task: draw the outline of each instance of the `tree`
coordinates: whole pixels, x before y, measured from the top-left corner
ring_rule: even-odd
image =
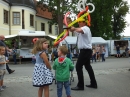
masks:
[[[112,27],[113,31],[112,29],[114,35],[113,36],[114,39],[120,39],[120,34],[125,30],[123,29],[127,26],[127,22],[125,21],[125,17],[129,10],[128,4],[127,1],[120,0],[116,0],[116,2],[114,2],[113,9],[113,13],[114,13],[112,17]]]
[[[112,2],[113,4],[112,0],[93,0],[93,2],[92,2],[95,6],[95,10],[92,14],[91,12],[91,21],[92,19],[91,24],[91,25],[90,29],[91,27],[92,36],[95,37],[102,37],[106,39],[110,36],[111,36],[112,29],[111,26],[111,16],[113,13],[112,14],[112,9],[110,9],[112,6]]]
[[[89,2],[93,3],[95,7],[95,11],[89,15],[91,15],[91,27],[92,36],[97,37],[103,37],[105,39],[109,39],[110,37],[114,39],[119,39],[120,37],[120,35],[124,30],[127,24],[126,25],[125,17],[129,10],[128,3],[127,1],[121,0],[87,0],[87,4]],[[54,24],[58,24],[60,34],[63,30],[63,16],[66,12],[70,11],[76,14],[78,13],[77,10],[76,6],[79,0],[40,0],[40,2],[38,3],[43,4],[44,1],[44,3],[43,7],[44,7],[48,8],[50,12],[52,12],[53,19],[52,19],[51,23]],[[91,11],[91,7],[89,7],[90,9]]]
[[[128,3],[126,1],[120,0],[93,0],[93,2],[92,2],[95,6],[95,10],[91,15],[92,20],[91,25],[92,25],[91,27],[92,35],[96,37],[103,37],[105,39],[109,39],[111,37],[114,39],[118,39],[120,38],[120,34],[123,32],[125,27],[126,27],[126,23],[125,18],[126,15],[129,10],[128,7]]]
[[[76,12],[76,5],[74,5],[78,2],[75,2],[79,0],[40,0],[38,3],[39,6],[40,4],[40,7],[45,9],[46,7],[51,13],[52,11],[52,18],[53,18],[51,22],[48,23],[54,24],[58,24],[59,30],[59,35],[62,31],[63,33],[63,22],[64,14],[69,11],[71,11],[71,12],[75,10]]]

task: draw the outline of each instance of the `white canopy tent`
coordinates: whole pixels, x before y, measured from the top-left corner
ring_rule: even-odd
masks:
[[[5,38],[9,38],[16,37],[18,35],[16,34],[14,35],[9,35],[5,36]]]
[[[49,35],[48,36],[53,39],[57,39],[57,36]]]
[[[43,31],[23,31],[25,30],[21,31],[18,33],[18,36],[46,36],[45,32]]]
[[[46,36],[45,31],[33,31],[21,30],[23,31],[19,31],[19,33],[14,35],[8,35],[4,37],[6,38],[12,38],[18,36]]]
[[[92,44],[107,44],[107,41],[105,40],[101,37],[92,37]]]
[[[92,45],[95,45],[96,47],[97,44],[104,45],[106,52],[105,57],[108,57],[108,48],[107,41],[105,40],[101,37],[92,37]],[[62,44],[75,45],[76,45],[77,39],[77,37],[67,36],[62,42]]]
[[[67,36],[65,39],[65,41],[64,39],[62,43],[64,44],[68,43],[66,44],[76,44],[77,40],[77,37]],[[105,40],[101,37],[92,37],[92,44],[107,44],[107,41]]]

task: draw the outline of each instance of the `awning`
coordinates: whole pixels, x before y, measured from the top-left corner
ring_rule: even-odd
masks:
[[[57,36],[49,35],[48,36],[53,39],[57,39]]]
[[[21,31],[18,33],[18,36],[46,36],[45,33],[45,31],[23,31],[25,30]]]
[[[4,37],[6,38],[12,38],[17,36],[19,35],[14,34],[16,35],[8,35]]]
[[[105,40],[101,37],[92,37],[92,44],[106,44],[108,42]]]
[[[66,40],[62,40],[64,41],[61,43],[66,44],[67,41],[67,44],[76,44],[77,40],[77,37],[68,36],[64,39]],[[108,42],[102,38],[102,37],[92,37],[92,44],[106,44]]]
[[[63,41],[62,43],[65,44],[67,41],[67,44],[76,44],[77,40],[77,37],[67,36]]]

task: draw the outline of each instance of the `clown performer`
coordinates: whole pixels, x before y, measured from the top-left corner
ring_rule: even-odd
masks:
[[[84,81],[83,72],[82,68],[83,70],[83,64],[88,73],[90,78],[90,85],[86,85],[86,87],[93,88],[97,89],[98,88],[94,73],[92,66],[90,64],[90,59],[92,55],[92,38],[90,28],[87,26],[88,20],[84,18],[79,18],[81,19],[77,19],[79,27],[78,28],[72,27],[68,30],[70,30],[70,32],[74,32],[77,36],[77,44],[78,48],[80,51],[78,59],[76,64],[76,68],[78,79],[78,83],[76,87],[70,88],[73,90],[84,90]],[[83,0],[85,1],[79,0],[78,5],[78,7],[80,7],[81,4],[86,4],[85,2],[87,1]],[[82,11],[82,8],[79,8],[82,12],[84,9]],[[93,5],[91,4],[89,3],[89,5]]]

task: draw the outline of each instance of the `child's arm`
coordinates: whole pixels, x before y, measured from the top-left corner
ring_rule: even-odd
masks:
[[[8,62],[0,62],[0,65],[3,65],[7,63]]]
[[[45,52],[44,52],[40,55],[41,59],[42,57],[44,61],[46,66],[47,66],[47,68],[51,70],[51,66],[48,60],[47,56]]]
[[[70,63],[69,66],[71,70],[74,69],[74,65],[70,59]]]

